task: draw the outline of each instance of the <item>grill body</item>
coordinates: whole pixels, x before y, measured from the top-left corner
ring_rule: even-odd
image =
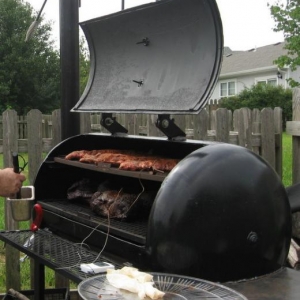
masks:
[[[101,125],[113,134],[90,134],[74,136],[65,140],[53,149],[42,164],[35,180],[36,199],[45,210],[42,226],[67,240],[86,243],[98,252],[102,251],[119,265],[127,263],[147,271],[161,271],[219,281],[235,280],[263,275],[278,269],[285,261],[291,236],[291,217],[287,196],[279,178],[268,164],[253,153],[241,147],[198,141],[185,140],[184,130],[175,125],[170,115],[198,114],[206,105],[218,79],[221,67],[223,50],[223,35],[221,18],[215,0],[165,0],[140,6],[114,14],[80,23],[88,42],[91,56],[91,65],[88,84],[78,103],[73,107],[72,112],[93,112],[102,113]],[[140,218],[121,221],[100,217],[94,214],[87,205],[78,201],[67,201],[68,188],[75,182],[87,178],[97,182],[108,180],[123,187],[149,190],[155,193],[151,207],[140,211]],[[177,159],[181,162],[168,174],[137,172],[125,172],[111,168],[66,161],[64,156],[75,150],[96,150],[100,149],[130,150]],[[158,116],[157,126],[168,138],[156,138],[125,135],[128,130],[116,122],[113,113],[154,114]]]
[[[250,151],[238,146],[197,141],[188,141],[177,142],[164,139],[132,136],[117,137],[103,134],[78,135],[65,141],[52,150],[41,166],[35,181],[36,199],[44,207],[44,218],[42,226],[55,234],[75,242],[81,242],[92,232],[94,233],[84,242],[99,252],[104,248],[105,255],[113,257],[118,264],[130,263],[141,269],[187,275],[211,280],[222,281],[242,279],[266,274],[278,269],[284,264],[288,251],[291,234],[291,221],[288,201],[285,190],[279,178],[267,163]],[[86,177],[101,181],[108,179],[132,186],[142,182],[145,189],[151,188],[157,193],[150,210],[144,219],[112,220],[95,215],[87,205],[66,199],[67,191],[73,182]],[[83,148],[89,150],[112,148],[119,149],[132,149],[182,159],[179,163],[166,177],[158,178],[146,172],[120,172],[116,170],[106,170],[81,163],[65,162],[63,158],[66,154]]]

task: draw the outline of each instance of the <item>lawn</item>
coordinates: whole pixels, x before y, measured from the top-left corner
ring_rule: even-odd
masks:
[[[288,186],[292,184],[292,138],[286,134],[283,134],[283,176],[282,180],[284,185]],[[4,248],[4,244],[0,241],[0,293],[5,293],[5,259],[4,255],[5,251]],[[28,258],[25,262],[21,263],[21,275],[22,289],[30,289],[30,266]],[[46,287],[54,287],[55,284],[54,273],[51,269],[46,268]],[[0,229],[4,227],[4,201],[0,197]],[[20,229],[29,229],[29,222],[20,222]],[[0,153],[0,168],[4,167],[3,166],[3,158]],[[23,153],[22,155],[27,162],[27,154]],[[23,174],[28,175],[28,169],[26,168]],[[26,182],[24,185],[28,185],[30,183]]]
[[[283,150],[283,160],[282,181],[283,183],[286,187],[291,185],[292,183],[292,137],[284,133],[283,136],[282,140]]]
[[[4,243],[0,240],[0,294],[4,293],[6,292],[5,273],[5,248]],[[22,286],[22,290],[30,289],[30,260],[25,258],[25,261],[20,264],[20,270]],[[55,287],[55,276],[53,271],[47,268],[46,269],[45,275],[46,279],[46,287]],[[0,229],[5,229],[4,210],[4,199],[0,197]],[[29,229],[29,222],[19,222],[19,229]],[[0,168],[3,168],[3,158],[1,153],[0,156]],[[28,157],[26,153],[19,153],[24,158],[27,163]],[[28,178],[28,168],[26,167],[23,173]],[[28,179],[24,183],[24,186],[29,185]],[[20,257],[25,257],[21,252]],[[21,167],[21,158],[19,161]]]

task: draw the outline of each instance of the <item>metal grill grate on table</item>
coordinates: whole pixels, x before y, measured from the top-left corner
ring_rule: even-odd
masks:
[[[0,239],[6,242],[32,258],[39,260],[39,262],[55,270],[59,269],[62,273],[66,273],[73,280],[77,282],[95,275],[96,274],[82,272],[80,268],[80,263],[89,263],[94,262],[98,255],[98,253],[85,248],[83,245],[71,242],[57,236],[46,230],[39,229],[35,234],[31,230],[13,231],[0,231]],[[105,261],[113,263],[118,269],[118,266],[108,258],[101,255],[96,261]]]

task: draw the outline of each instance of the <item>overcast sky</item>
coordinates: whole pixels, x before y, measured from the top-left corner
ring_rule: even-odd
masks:
[[[270,9],[266,3],[274,4],[279,0],[217,0],[218,5],[222,19],[224,36],[224,46],[228,46],[233,50],[247,50],[283,41],[283,33],[275,33],[273,29],[275,25],[270,13]],[[83,21],[115,12],[121,10],[121,0],[81,0],[81,7],[79,10],[79,21]],[[48,0],[43,12],[45,19],[54,21],[53,30],[53,35],[54,39],[59,40],[59,0]],[[125,9],[151,2],[156,2],[153,0],[125,0]],[[34,9],[38,12],[45,0],[25,0],[32,5]]]

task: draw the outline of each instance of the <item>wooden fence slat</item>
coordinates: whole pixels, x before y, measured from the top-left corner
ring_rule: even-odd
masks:
[[[90,133],[91,131],[91,118],[89,113],[84,113],[80,114],[80,132],[81,134]]]
[[[233,131],[234,131],[238,132],[239,128],[239,110],[235,110],[233,113]]]
[[[209,119],[208,112],[204,109],[202,110],[201,110],[199,114],[194,116],[194,139],[199,140],[205,140],[207,139],[208,125],[208,117]]]
[[[299,152],[300,146],[300,136],[296,135],[292,135],[292,148],[293,153],[292,158],[293,156],[292,171],[292,177],[293,183],[297,183],[300,182],[300,150]],[[293,107],[293,122],[299,122],[300,120],[300,88],[295,88],[293,91],[293,101],[292,99]]]
[[[43,152],[42,143],[42,113],[38,110],[35,109],[30,111],[27,115],[28,131],[28,155],[29,159],[28,164],[29,176],[29,180],[30,184],[33,184],[36,175],[40,165],[42,161],[42,150]]]
[[[18,146],[18,128],[17,123],[18,119],[17,114],[14,110],[6,110],[3,114],[3,155],[4,167],[12,167],[12,157],[11,152],[17,152]],[[19,251],[7,244],[5,249],[6,257],[6,286],[7,290],[12,287],[20,290],[20,275],[19,270],[20,266],[19,257],[20,256]],[[7,200],[5,200],[5,230],[17,230],[19,226],[18,227],[18,222],[14,221],[11,210],[10,206],[8,204]]]
[[[159,136],[163,136],[162,132],[156,127],[157,115],[148,115],[147,119],[147,123],[146,124],[148,128],[147,135],[150,136],[154,136],[158,137]]]
[[[216,140],[220,142],[225,142],[225,143],[229,142],[229,125],[228,114],[227,109],[223,108],[219,108],[216,112]]]
[[[135,124],[136,124],[136,114],[126,114],[125,116],[124,123],[125,121],[124,127],[127,128],[129,136],[130,135],[135,135],[135,134],[137,135]]]
[[[61,131],[61,110],[57,109],[58,110],[54,110],[52,114],[52,134],[53,132],[52,141],[52,147],[56,146],[60,141],[61,143],[62,138]]]
[[[283,167],[282,166],[282,157],[283,153],[282,148],[282,137],[283,123],[282,119],[283,113],[282,109],[278,107],[274,109],[274,119],[275,139],[275,169],[278,175],[282,178],[282,171]]]
[[[241,108],[239,111],[239,121],[238,125],[239,145],[247,148],[252,150],[251,136],[252,134],[252,121],[251,110],[247,108]]]
[[[187,138],[211,141],[218,141],[227,142],[247,147],[256,153],[260,155],[262,150],[261,145],[263,139],[261,137],[261,113],[258,109],[250,110],[246,108],[232,112],[227,110],[227,117],[226,114],[226,109],[221,109],[217,111],[204,108],[198,115],[174,115],[176,125],[186,132]],[[156,136],[164,136],[162,132],[155,125],[158,115],[135,114],[117,114],[115,119],[129,130],[129,134]],[[55,110],[51,116],[42,115],[42,128],[43,135],[42,142],[43,152],[48,152],[61,141],[61,114],[60,110]],[[98,132],[107,132],[100,124],[101,113],[93,113],[91,114],[81,114],[80,119],[81,129],[81,133]],[[281,158],[282,154],[279,150],[281,149],[280,138],[280,132],[276,129],[278,133],[275,133],[275,159],[276,169],[280,170]],[[28,152],[28,140],[18,138],[18,152]],[[21,124],[23,129],[26,128],[25,136],[27,137],[27,116],[18,119],[18,131],[19,133]],[[1,144],[2,140],[0,138],[0,153],[3,148]],[[274,119],[278,110],[274,109]],[[282,122],[275,126],[282,127]],[[45,137],[45,135],[51,135],[51,137]],[[280,112],[277,118],[280,119]],[[47,125],[48,129],[43,128]]]
[[[261,130],[262,142],[261,149],[262,147],[261,155],[274,169],[275,170],[275,140],[274,119],[274,114],[272,109],[270,108],[264,108],[261,112]]]

